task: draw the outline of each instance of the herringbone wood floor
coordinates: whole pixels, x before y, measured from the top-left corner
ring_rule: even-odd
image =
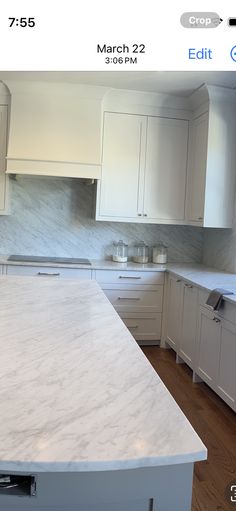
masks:
[[[208,460],[195,464],[193,491],[192,511],[226,511],[236,509],[236,504],[228,504],[223,493],[228,483],[236,478],[236,414],[204,383],[192,384],[192,371],[185,364],[177,365],[175,361],[175,353],[171,350],[165,350],[158,347],[142,347],[143,351],[190,422],[208,449]]]

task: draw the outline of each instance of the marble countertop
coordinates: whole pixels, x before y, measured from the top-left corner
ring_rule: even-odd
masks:
[[[9,255],[0,255],[0,264],[6,265],[23,266],[34,266],[49,267],[47,266],[56,267],[81,268],[91,269],[114,270],[126,270],[159,271],[165,271],[166,265],[150,263],[144,264],[136,263],[132,261],[128,261],[127,263],[118,263],[111,260],[100,260],[90,259],[90,265],[82,264],[78,264],[43,262],[16,261],[8,260]]]
[[[113,470],[176,464],[206,459],[206,448],[168,391],[95,281],[37,279],[31,277],[0,276],[1,295],[0,310],[1,335],[0,408],[1,415],[0,428],[0,471],[86,471]]]
[[[90,260],[91,265],[77,264],[67,264],[49,263],[45,262],[41,263],[26,262],[20,261],[8,261],[8,256],[3,254],[0,258],[0,264],[5,265],[29,266],[52,267],[82,268],[94,270],[118,270],[141,271],[154,271],[163,272],[168,271],[173,273],[189,282],[193,283],[197,286],[210,292],[212,290],[219,287],[228,289],[234,293],[234,295],[228,295],[224,297],[225,300],[236,304],[236,274],[230,273],[200,264],[196,263],[178,263],[156,264],[151,263],[143,264],[135,263],[131,261],[127,263],[118,263],[111,260]]]
[[[232,295],[228,295],[224,296],[224,300],[228,301],[232,303],[236,303],[236,274],[229,273],[213,268],[198,264],[194,265],[188,264],[167,264],[166,270],[184,279],[188,282],[193,284],[204,290],[210,291],[216,288],[224,288],[235,293]]]

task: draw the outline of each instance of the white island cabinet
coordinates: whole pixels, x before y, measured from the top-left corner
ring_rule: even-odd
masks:
[[[2,392],[0,400],[2,420],[0,424],[0,472],[6,483],[7,488],[0,487],[0,509],[6,511],[53,511],[151,511],[191,510],[193,462],[206,459],[206,449],[188,421],[140,349],[95,281],[86,281],[44,278],[1,276],[1,356]]]

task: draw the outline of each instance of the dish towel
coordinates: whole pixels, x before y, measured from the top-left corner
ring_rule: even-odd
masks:
[[[224,294],[225,295],[230,295],[234,294],[233,292],[223,288],[216,288],[211,291],[206,302],[206,306],[207,305],[213,310],[219,310],[222,302]]]

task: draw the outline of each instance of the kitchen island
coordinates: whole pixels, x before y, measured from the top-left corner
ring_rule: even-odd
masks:
[[[89,511],[171,511],[175,509],[190,511],[193,463],[207,458],[205,447],[95,281],[64,280],[1,276],[0,280],[1,292],[0,316],[1,332],[1,376],[0,471],[3,478],[10,474],[32,476],[31,496],[27,496],[17,488],[0,488],[0,510]]]

